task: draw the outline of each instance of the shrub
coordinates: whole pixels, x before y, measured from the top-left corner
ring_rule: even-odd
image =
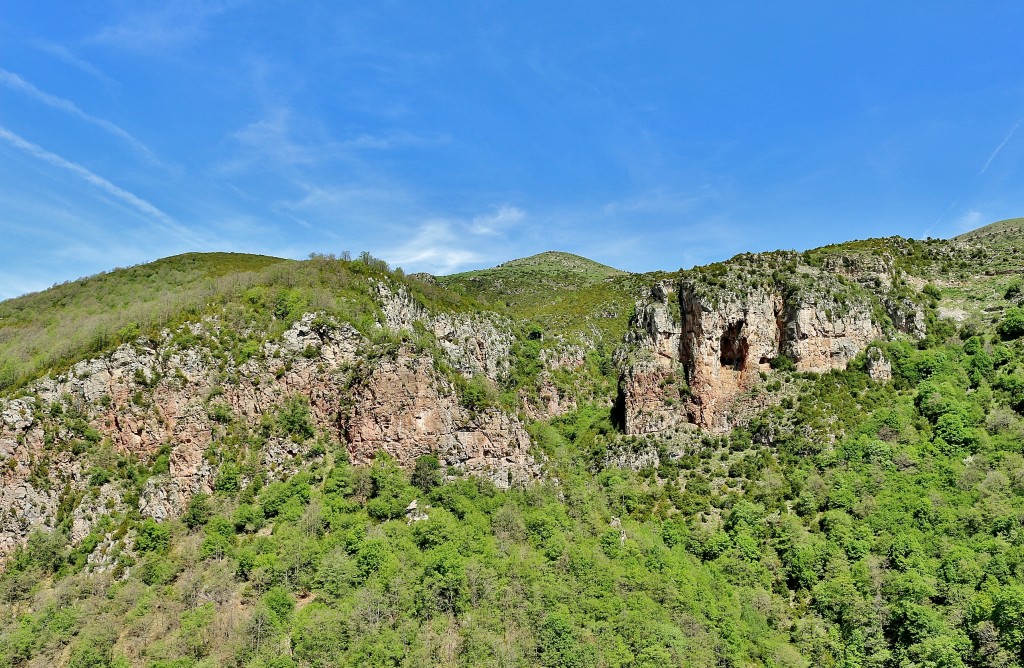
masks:
[[[1009,309],[997,328],[997,332],[1003,340],[1009,340],[1018,338],[1024,335],[1024,309],[1018,308]]]
[[[307,398],[299,395],[288,398],[279,411],[277,417],[277,426],[282,435],[290,437],[297,442],[314,436],[314,431],[311,421],[309,403]]]
[[[783,371],[789,371],[791,372],[796,370],[796,365],[793,359],[786,355],[781,354],[771,359],[769,363],[772,369]]]
[[[151,519],[146,519],[140,527],[135,542],[135,549],[141,552],[155,552],[162,553],[168,548],[170,541],[170,530],[167,525],[158,523]]]
[[[439,459],[434,455],[425,455],[417,458],[411,481],[413,486],[418,488],[425,493],[437,486],[442,482],[442,475]]]
[[[241,474],[237,465],[233,462],[228,461],[223,463],[214,482],[214,489],[219,492],[230,494],[238,493],[241,485]]]
[[[462,386],[462,393],[461,402],[463,406],[474,412],[478,412],[494,405],[498,399],[495,391],[486,377],[479,375],[474,375],[471,379]]]
[[[190,500],[185,513],[182,517],[183,522],[190,528],[195,528],[206,523],[212,513],[209,506],[209,497],[203,493],[197,493]]]
[[[222,424],[229,424],[232,419],[232,410],[226,403],[217,402],[210,405],[208,409],[208,416],[213,421]]]

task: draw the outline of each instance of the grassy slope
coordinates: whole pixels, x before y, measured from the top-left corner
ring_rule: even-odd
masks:
[[[190,253],[167,258],[150,263],[104,273],[55,286],[47,290],[0,302],[0,389],[51,368],[59,367],[89,354],[99,352],[132,332],[161,326],[185,310],[201,307],[215,296],[249,281],[269,268],[289,261],[267,256],[226,253]]]
[[[1011,218],[986,225],[964,233],[955,237],[956,240],[965,241],[979,239],[996,239],[1005,235],[1008,237],[1012,235],[1020,236],[1024,234],[1024,218]]]
[[[588,340],[597,332],[610,341],[617,342],[625,331],[633,304],[633,293],[643,281],[640,277],[569,253],[546,252],[540,254],[507,262],[490,269],[462,273],[438,278],[438,284],[462,294],[471,295],[489,307],[521,320],[530,320],[539,324],[547,331],[572,338],[581,337]]]

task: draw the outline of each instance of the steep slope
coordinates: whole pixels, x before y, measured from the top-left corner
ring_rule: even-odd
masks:
[[[537,475],[522,422],[500,410],[490,395],[508,370],[509,324],[494,314],[464,314],[438,306],[428,310],[430,286],[401,280],[380,265],[322,258],[306,263],[286,263],[286,274],[254,274],[203,293],[203,309],[186,303],[181,312],[161,313],[159,323],[182,323],[143,332],[137,325],[121,337],[132,338],[104,355],[76,363],[65,372],[34,382],[0,405],[0,448],[5,464],[0,495],[8,511],[0,521],[0,552],[9,553],[34,527],[62,525],[76,541],[89,533],[103,506],[112,509],[137,506],[142,515],[163,519],[180,514],[194,494],[212,492],[218,480],[232,471],[244,485],[268,471],[292,470],[307,452],[323,452],[325,443],[346,443],[352,461],[365,464],[383,450],[410,468],[420,455],[435,455],[444,466],[488,476],[502,487]],[[100,278],[105,284],[138,283],[140,275],[166,275],[168,265],[179,271],[185,259],[194,271],[180,285],[193,286],[223,264],[224,257],[176,259],[150,269],[138,268]],[[30,328],[49,317],[62,326],[62,317],[43,312],[33,322],[23,300],[14,306]],[[92,296],[79,292],[68,302],[72,311]]]
[[[872,239],[807,251],[740,255],[726,262],[669,274],[630,275],[567,254],[545,254],[451,277],[404,276],[371,257],[284,262],[242,256],[243,281],[223,273],[203,296],[124,321],[124,332],[22,372],[0,403],[0,549],[8,559],[0,584],[0,661],[10,665],[517,665],[1012,666],[1020,662],[1024,459],[1024,320],[1020,250],[1009,224],[952,240]],[[226,258],[191,256],[180,285],[201,286]],[[19,317],[25,332],[57,316],[40,306],[56,296],[42,293]],[[147,268],[115,274],[103,291],[128,295]],[[87,282],[61,296],[65,304],[81,303]]]
[[[890,253],[873,253],[867,266],[854,255],[831,256],[819,254],[776,253],[738,256],[729,262],[685,272],[678,278],[662,280],[638,306],[624,360],[622,382],[625,430],[631,434],[655,432],[689,423],[716,432],[726,431],[749,418],[749,407],[736,400],[763,384],[773,369],[784,368],[820,373],[843,368],[872,342],[894,333],[920,339],[925,333],[924,297],[911,288],[893,261]]]
[[[201,310],[208,303],[247,284],[274,281],[279,268],[292,262],[272,257],[230,253],[193,253],[166,258],[152,263],[108,272],[55,286],[48,290],[0,302],[0,390],[28,380],[47,370],[64,368],[87,355],[97,353],[115,344],[129,341],[143,329],[158,328],[172,322],[182,314]]]

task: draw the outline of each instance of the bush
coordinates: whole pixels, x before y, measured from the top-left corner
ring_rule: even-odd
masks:
[[[442,483],[442,476],[440,463],[438,459],[435,455],[425,455],[417,458],[411,481],[412,485],[418,488],[425,493]]]
[[[212,513],[209,506],[209,497],[203,493],[197,493],[190,500],[182,519],[186,526],[193,529],[206,523]]]
[[[1007,311],[1005,316],[999,324],[997,328],[997,332],[1003,340],[1009,340],[1019,338],[1024,335],[1024,309],[1018,308],[1012,308]]]
[[[300,394],[287,399],[284,405],[279,411],[277,417],[277,426],[282,435],[290,437],[296,442],[310,438],[315,434],[312,426],[308,399]]]
[[[462,392],[461,402],[463,406],[474,412],[478,412],[487,408],[495,405],[497,400],[497,395],[487,378],[481,375],[474,375],[469,381],[463,384],[461,388]]]
[[[135,542],[135,549],[140,552],[156,552],[161,553],[167,550],[170,543],[170,530],[167,525],[158,523],[151,519],[146,519],[140,527]]]
[[[780,371],[788,371],[792,372],[796,370],[796,365],[794,360],[788,356],[781,354],[771,359],[769,363],[771,368]]]
[[[959,446],[964,446],[969,444],[975,440],[972,431],[965,423],[961,415],[955,412],[950,412],[939,416],[936,424],[935,433],[936,437],[940,438],[950,445]]]
[[[228,461],[222,464],[213,485],[216,491],[228,494],[233,494],[238,492],[241,485],[241,474],[237,465],[233,462]]]

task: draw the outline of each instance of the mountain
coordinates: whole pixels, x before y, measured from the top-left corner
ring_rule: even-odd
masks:
[[[811,250],[748,254],[691,270],[631,274],[568,253],[550,252],[452,276],[408,275],[367,254],[295,261],[238,254],[190,254],[94,276],[0,304],[0,535],[0,661],[13,665],[591,666],[734,665],[1013,666],[1024,660],[1020,631],[1024,618],[1024,319],[1020,220],[1004,221],[949,240],[868,239]]]

